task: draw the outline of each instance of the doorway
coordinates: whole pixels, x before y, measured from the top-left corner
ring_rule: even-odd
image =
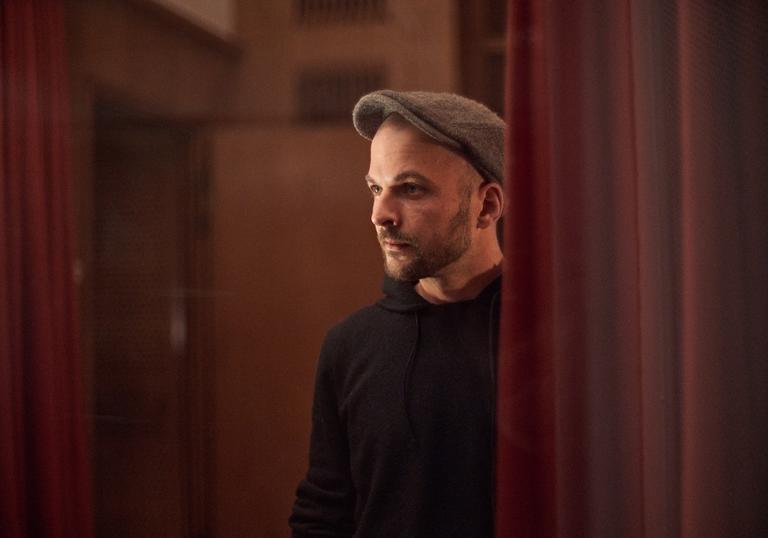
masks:
[[[213,372],[211,327],[210,260],[210,237],[207,212],[209,193],[202,139],[199,128],[142,113],[115,101],[97,100],[94,109],[91,250],[90,331],[92,338],[91,378],[94,469],[94,503],[97,536],[208,536],[211,505],[207,497],[212,471],[210,461]]]

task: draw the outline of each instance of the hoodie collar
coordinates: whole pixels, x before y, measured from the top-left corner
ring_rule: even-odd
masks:
[[[376,303],[386,310],[398,312],[408,312],[422,310],[433,305],[417,293],[415,287],[416,281],[399,281],[385,275],[382,283],[381,288],[386,296]],[[478,296],[478,298],[486,294],[492,294],[499,291],[501,282],[501,276],[499,276],[488,285]]]
[[[378,301],[379,305],[387,310],[398,312],[407,312],[420,310],[427,307],[431,304],[418,294],[415,289],[416,282],[396,280],[388,276],[385,276],[382,283],[381,288],[385,295],[385,297]]]

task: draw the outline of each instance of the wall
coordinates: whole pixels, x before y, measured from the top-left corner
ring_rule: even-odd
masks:
[[[174,11],[209,30],[221,36],[234,35],[235,0],[151,0]]]
[[[458,24],[455,3],[442,0],[391,0],[385,20],[353,23],[299,24],[292,8],[294,1],[277,2],[257,2],[241,1],[238,6],[238,33],[248,48],[243,60],[243,68],[239,73],[233,110],[238,117],[266,119],[285,119],[293,117],[296,108],[295,79],[297,71],[306,66],[344,67],[351,66],[385,66],[389,87],[396,89],[429,89],[439,91],[449,91],[458,89]]]
[[[367,168],[366,142],[346,128],[311,129],[236,127],[219,130],[214,143],[215,176],[227,179],[218,183],[214,206],[216,275],[217,408],[216,415],[217,536],[285,536],[295,489],[306,468],[314,365],[325,330],[345,315],[377,298],[381,273],[380,253],[369,220],[369,198],[362,178]]]

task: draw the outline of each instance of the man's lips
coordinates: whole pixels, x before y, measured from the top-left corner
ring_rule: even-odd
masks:
[[[394,251],[402,251],[410,247],[410,243],[399,241],[384,239],[382,242],[382,246],[386,249]]]

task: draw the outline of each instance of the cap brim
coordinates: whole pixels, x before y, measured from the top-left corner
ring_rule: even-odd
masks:
[[[417,103],[409,103],[402,94],[398,94],[402,102],[382,92],[377,92],[366,95],[359,100],[353,111],[353,124],[358,133],[366,139],[371,140],[387,117],[394,112],[429,136],[444,145],[461,151],[461,144],[446,135],[421,118],[412,110],[419,107]]]

